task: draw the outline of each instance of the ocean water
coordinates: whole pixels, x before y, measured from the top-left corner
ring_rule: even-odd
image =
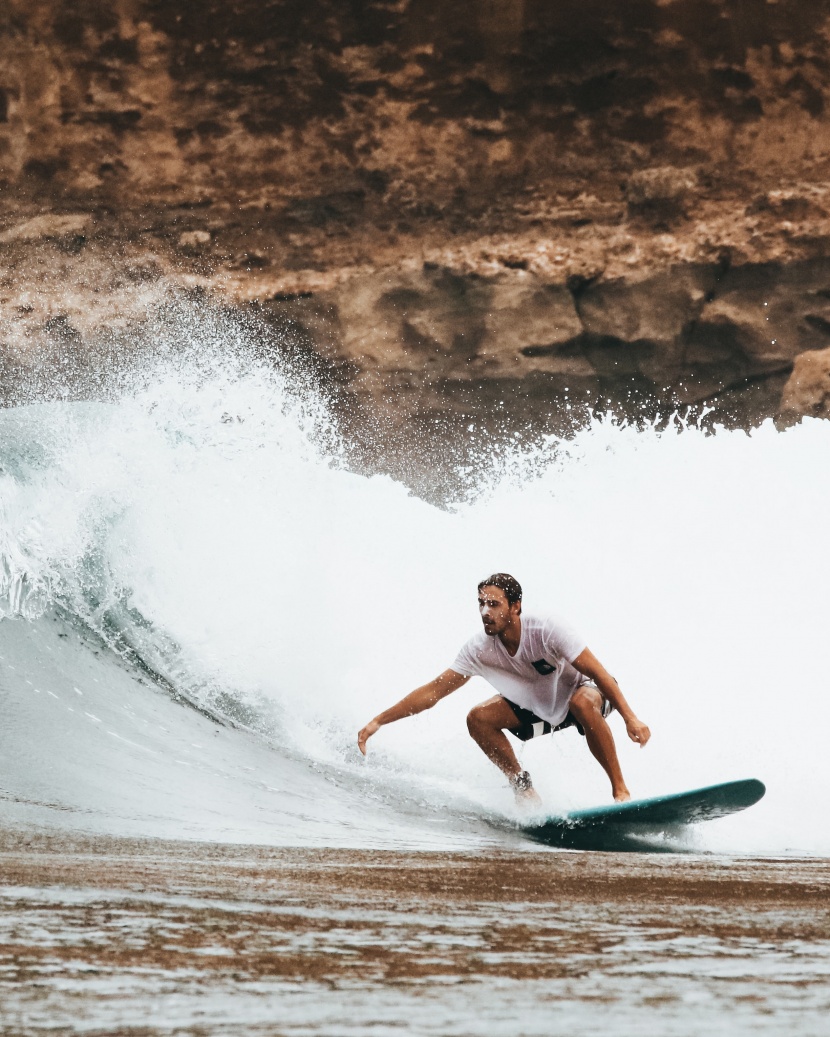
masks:
[[[387,477],[355,474],[315,387],[241,346],[215,342],[197,353],[169,351],[124,379],[102,400],[32,402],[0,413],[0,819],[23,826],[289,845],[448,847],[519,843],[509,789],[466,734],[464,714],[492,691],[478,678],[431,711],[380,730],[363,760],[355,745],[357,730],[376,713],[450,665],[459,646],[478,629],[476,583],[491,570],[507,570],[523,583],[527,611],[553,610],[578,627],[653,733],[645,750],[628,741],[618,716],[611,720],[629,787],[640,797],[746,777],[761,778],[769,793],[753,810],[692,832],[684,848],[729,853],[828,854],[830,833],[824,819],[830,786],[827,706],[830,471],[830,423],[808,420],[783,432],[768,424],[752,432],[701,429],[678,418],[639,428],[600,417],[568,442],[549,437],[495,445],[458,477],[459,498],[439,509]],[[608,783],[575,731],[522,746],[521,757],[552,812],[609,801]]]

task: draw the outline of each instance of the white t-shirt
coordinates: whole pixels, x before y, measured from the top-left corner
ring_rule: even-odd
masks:
[[[566,718],[571,698],[579,686],[589,680],[570,664],[587,647],[584,639],[571,628],[553,617],[522,614],[520,644],[515,656],[511,657],[498,637],[479,632],[462,647],[451,667],[456,672],[466,676],[482,676],[505,698],[532,711],[555,727]]]

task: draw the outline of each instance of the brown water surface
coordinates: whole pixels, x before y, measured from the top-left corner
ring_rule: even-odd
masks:
[[[467,1035],[767,1033],[825,1036],[830,1030],[830,862],[817,859],[729,859],[721,857],[555,852],[421,853],[292,849],[0,834],[0,1033],[25,1037],[50,1033],[161,1035]]]

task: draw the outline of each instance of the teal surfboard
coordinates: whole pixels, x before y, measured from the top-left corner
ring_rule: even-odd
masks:
[[[755,779],[745,779],[711,786],[686,792],[575,811],[559,817],[549,817],[522,829],[530,838],[549,845],[570,848],[620,851],[625,850],[654,849],[653,837],[676,832],[685,826],[723,817],[750,807],[761,799],[766,791],[763,783]]]

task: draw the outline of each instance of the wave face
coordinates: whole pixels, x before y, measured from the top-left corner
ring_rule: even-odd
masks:
[[[105,401],[36,403],[0,413],[0,688],[11,723],[3,731],[3,816],[34,825],[56,823],[111,831],[287,843],[457,845],[510,838],[510,793],[465,733],[464,714],[491,691],[477,679],[434,710],[380,731],[364,763],[354,747],[356,730],[379,710],[450,665],[459,645],[477,629],[476,582],[493,569],[513,572],[525,587],[525,608],[568,615],[618,680],[654,736],[646,751],[629,744],[618,717],[613,722],[629,787],[643,797],[752,775],[766,781],[768,797],[749,812],[700,829],[689,846],[727,852],[830,853],[828,826],[820,823],[830,791],[825,690],[830,486],[830,424],[808,420],[789,430],[705,433],[676,420],[661,430],[597,421],[568,442],[548,438],[496,451],[467,475],[470,490],[452,508],[438,510],[387,477],[363,477],[347,470],[336,433],[313,389],[239,352],[217,363],[203,352],[158,362]],[[522,747],[523,759],[552,810],[607,801],[607,782],[577,734],[572,731]]]

